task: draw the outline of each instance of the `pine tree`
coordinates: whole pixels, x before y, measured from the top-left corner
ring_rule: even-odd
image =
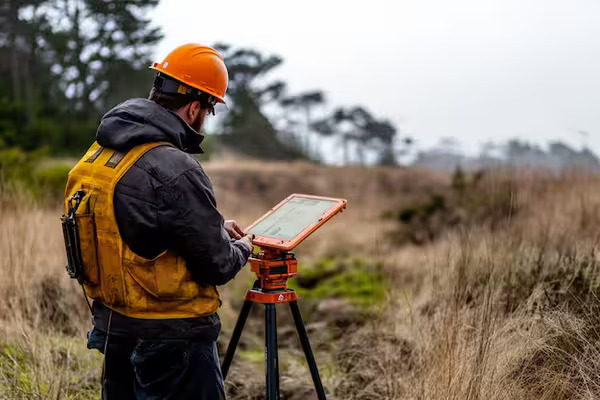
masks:
[[[218,44],[214,46],[223,54],[228,69],[229,77],[228,98],[231,104],[222,124],[222,133],[219,137],[220,141],[227,146],[243,154],[258,158],[271,159],[294,159],[304,157],[302,150],[293,137],[287,136],[276,129],[271,121],[264,113],[262,107],[279,99],[285,90],[285,86],[282,82],[277,81],[261,85],[258,81],[283,62],[280,58],[272,55],[266,56],[252,49],[238,49],[222,44]]]
[[[13,110],[9,116],[5,112],[0,118],[0,141],[6,146],[19,146],[27,149],[45,145],[61,151],[79,151],[91,143],[99,116],[111,106],[129,97],[146,96],[149,91],[152,74],[148,69],[152,48],[161,38],[160,29],[152,26],[147,12],[158,4],[158,0],[8,0],[0,5],[0,22],[5,29],[0,33],[0,56],[11,62],[0,65],[0,100]]]

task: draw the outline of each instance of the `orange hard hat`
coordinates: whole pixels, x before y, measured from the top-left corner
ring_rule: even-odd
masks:
[[[168,76],[184,84],[213,96],[221,103],[225,103],[224,98],[228,83],[228,73],[223,58],[215,49],[197,44],[187,44],[178,47],[169,53],[161,63],[154,63],[150,68],[160,73]]]

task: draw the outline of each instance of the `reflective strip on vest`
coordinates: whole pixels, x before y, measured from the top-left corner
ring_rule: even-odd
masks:
[[[199,317],[216,312],[220,304],[218,292],[214,286],[200,285],[192,280],[183,258],[170,249],[151,259],[147,259],[133,253],[121,237],[116,220],[113,200],[116,184],[132,165],[146,152],[158,146],[172,146],[165,142],[148,143],[135,147],[125,154],[101,146],[95,142],[69,174],[65,194],[65,211],[68,206],[67,201],[78,190],[82,189],[85,193],[76,214],[86,281],[85,288],[89,296],[116,311],[131,317],[157,319]]]

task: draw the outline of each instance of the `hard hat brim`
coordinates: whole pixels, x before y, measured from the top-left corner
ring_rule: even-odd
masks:
[[[172,74],[164,70],[158,63],[154,63],[154,64],[149,66],[149,69],[159,72],[170,77],[171,78],[184,84],[207,93],[211,95],[216,98],[219,103],[226,105],[226,103],[224,99],[213,91],[209,89],[195,85],[186,80]]]

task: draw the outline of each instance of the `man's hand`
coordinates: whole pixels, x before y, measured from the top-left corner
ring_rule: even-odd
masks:
[[[250,234],[246,235],[239,240],[239,242],[241,242],[249,248],[250,252],[254,251],[253,250],[253,246],[252,242],[254,239],[255,235],[253,234]]]
[[[232,220],[226,220],[224,223],[224,227],[231,239],[238,240],[242,238],[245,234],[243,230],[236,221]]]

